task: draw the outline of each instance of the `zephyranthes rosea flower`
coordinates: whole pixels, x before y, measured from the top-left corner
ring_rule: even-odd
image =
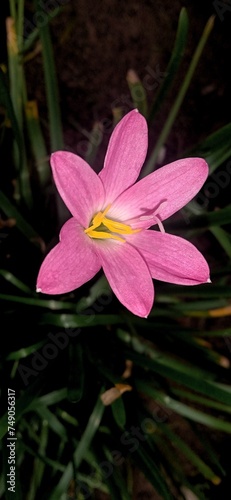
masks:
[[[208,176],[208,166],[202,158],[188,158],[175,161],[157,170],[135,183],[138,177],[147,153],[147,122],[137,110],[132,110],[116,126],[111,136],[103,168],[99,175],[80,157],[67,151],[57,151],[51,155],[51,165],[56,186],[63,200],[73,216],[63,226],[60,232],[60,241],[45,258],[40,269],[37,282],[37,291],[48,294],[63,294],[76,289],[95,276],[98,271],[102,268],[111,287],[120,302],[133,313],[141,317],[147,317],[153,305],[154,293],[153,278],[175,284],[194,285],[209,282],[209,269],[206,260],[193,244],[182,238],[164,232],[163,221],[187,204],[198,192]],[[156,226],[156,230],[149,228]]]

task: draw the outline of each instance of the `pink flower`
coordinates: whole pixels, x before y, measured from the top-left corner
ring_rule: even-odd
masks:
[[[58,151],[51,155],[51,164],[55,183],[62,198],[73,216],[63,226],[60,232],[60,241],[47,255],[40,268],[37,283],[37,291],[48,294],[63,294],[76,289],[95,276],[98,271],[102,268],[111,287],[120,302],[136,316],[147,317],[153,305],[154,297],[154,288],[152,278],[176,284],[193,285],[209,282],[209,268],[207,262],[195,246],[183,238],[165,233],[162,222],[189,202],[198,192],[206,180],[208,173],[208,166],[202,158],[188,158],[175,161],[155,171],[134,184],[138,177],[147,153],[147,124],[143,116],[136,110],[131,110],[118,124],[112,134],[105,159],[104,166],[99,175],[80,157],[70,152]],[[149,229],[153,225],[159,226],[157,230]]]

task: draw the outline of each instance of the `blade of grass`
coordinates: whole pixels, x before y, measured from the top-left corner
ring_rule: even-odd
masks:
[[[51,314],[49,313],[41,315],[40,324],[48,324],[56,326],[61,326],[65,328],[80,327],[85,327],[101,325],[109,325],[114,324],[123,323],[123,319],[119,315],[107,314],[104,315],[100,314],[97,315],[93,310],[91,314],[87,315],[61,314]]]
[[[125,352],[126,359],[131,359],[136,364],[144,369],[148,369],[168,379],[173,380],[195,391],[203,394],[209,398],[219,401],[230,406],[231,400],[230,388],[227,386],[222,386],[215,382],[214,383],[215,374],[189,364],[189,363],[186,364],[180,360],[174,359],[169,356],[154,350],[150,345],[145,345],[137,336],[134,343],[134,335],[130,335],[126,331],[124,335],[123,330],[119,330],[119,338],[126,344],[131,345],[134,350],[133,352],[131,349]]]
[[[16,399],[15,423],[16,425],[24,413],[30,410],[30,408],[34,403],[34,399],[39,395],[45,384],[45,379],[44,375],[40,374],[34,382],[30,384],[28,388],[24,390],[23,394]],[[6,433],[8,428],[8,418],[7,412],[0,418],[0,441]]]
[[[155,164],[159,154],[161,148],[166,140],[178,113],[178,112],[183,101],[201,56],[205,45],[212,30],[214,24],[215,16],[211,16],[207,22],[201,37],[194,53],[192,57],[191,62],[180,89],[168,116],[166,120],[163,128],[157,141],[155,148],[151,154],[149,159],[142,171],[142,177],[145,176],[154,170]]]
[[[21,196],[28,208],[31,208],[33,201],[30,181],[30,177],[23,131],[23,116],[24,104],[26,100],[26,91],[24,73],[23,67],[19,57],[19,51],[16,27],[16,19],[23,23],[23,16],[18,19],[9,16],[6,20],[7,38],[8,64],[9,70],[10,92],[13,106],[21,137],[21,147],[20,151],[15,143],[13,146],[13,155],[16,168],[18,172],[18,177],[15,190],[15,198],[19,201]],[[12,1],[10,5],[14,5]],[[21,33],[23,27],[20,30]]]
[[[182,416],[193,421],[204,425],[227,433],[231,433],[231,423],[218,418],[212,416],[174,399],[156,390],[151,386],[140,380],[136,380],[136,386],[138,390],[152,398],[159,403],[165,407]]]
[[[99,396],[89,419],[84,432],[78,445],[74,453],[74,462],[76,470],[79,466],[83,459],[85,454],[90,446],[90,445],[95,434],[98,430],[105,408],[101,401]],[[50,500],[57,500],[57,498],[60,498],[63,493],[66,493],[69,484],[73,475],[73,471],[72,462],[69,462],[66,467],[65,471],[57,485],[53,490],[50,495]],[[104,392],[104,389],[101,391]]]
[[[45,469],[45,464],[43,460],[41,460],[39,456],[36,456],[33,466],[33,470],[30,483],[30,489],[28,493],[28,500],[34,500],[35,498],[41,482],[43,478],[43,476]],[[46,420],[42,420],[42,426],[40,436],[40,442],[38,450],[38,454],[41,456],[45,456],[47,444],[48,444],[48,425]]]
[[[48,160],[48,155],[41,127],[39,121],[38,109],[36,101],[27,101],[25,108],[25,114],[28,133],[29,139],[31,144],[31,148],[34,156],[35,162],[35,170],[37,174],[40,187],[43,188],[47,185],[51,178],[51,171]]]
[[[63,134],[59,101],[60,103],[59,94],[58,83],[54,59],[53,47],[50,34],[49,22],[49,18],[47,18],[47,22],[42,26],[39,27],[39,34],[42,46],[42,51],[44,70],[45,85],[49,117],[49,126],[51,142],[51,150],[52,152],[63,148]],[[34,0],[35,7],[37,14],[43,15],[44,9],[46,12],[46,7],[43,0]]]
[[[145,117],[147,117],[148,112],[148,108],[147,97],[145,89],[136,72],[132,69],[128,70],[126,78],[131,95],[134,107],[134,108],[138,109],[141,114]]]
[[[221,165],[230,158],[231,152],[230,140],[231,130],[231,123],[228,123],[207,137],[205,140],[186,152],[186,156],[197,156],[205,158],[209,165],[209,170],[211,174]]]
[[[15,302],[21,304],[38,307],[47,308],[51,310],[63,310],[70,309],[74,310],[75,309],[75,305],[71,303],[67,303],[63,301],[49,300],[44,300],[28,297],[29,298],[19,296],[3,294],[0,294],[0,298],[1,300],[5,300],[11,302]]]
[[[18,124],[11,97],[6,81],[5,76],[0,66],[0,102],[6,109],[8,118],[10,121],[15,140],[17,144],[20,162],[22,161],[22,138],[20,129]]]
[[[174,361],[170,358],[159,354],[154,361],[147,358],[142,355],[129,351],[124,354],[136,364],[144,369],[148,369],[170,380],[178,383],[182,386],[185,386],[212,399],[212,398],[225,404],[230,405],[231,403],[231,395],[228,387],[220,385],[212,380],[213,374],[204,371],[203,376],[201,369],[193,366],[185,365],[179,361]]]
[[[226,253],[231,260],[231,235],[219,226],[211,226],[210,229],[210,231],[219,243]]]
[[[175,42],[170,60],[167,67],[166,71],[166,75],[163,83],[159,88],[157,95],[154,102],[150,108],[148,119],[149,122],[152,122],[164,99],[173,81],[182,60],[187,40],[188,30],[188,16],[185,7],[183,7],[180,12]]]
[[[141,443],[137,449],[133,454],[131,458],[133,459],[145,476],[150,482],[158,493],[166,500],[173,500],[173,496],[168,487],[162,473],[162,470],[158,467],[153,459],[153,456],[149,453],[147,451]],[[132,440],[132,435],[128,434]]]
[[[77,343],[73,342],[69,345],[69,360],[68,365],[69,369],[68,384],[68,393],[67,397],[70,402],[75,403],[79,402],[83,396],[85,373],[84,369],[83,354],[83,348],[81,343],[81,339],[77,339],[79,340]]]
[[[6,270],[2,269],[0,269],[0,276],[1,276],[7,281],[23,292],[31,295],[32,292],[31,289],[17,278],[10,272]]]
[[[88,164],[93,165],[94,161],[103,138],[103,127],[101,123],[102,122],[98,122],[94,123],[93,128],[89,136],[89,141],[87,149],[85,156],[85,160],[86,160]]]
[[[59,436],[61,440],[66,441],[68,440],[68,437],[67,432],[65,427],[59,420],[53,412],[49,410],[46,406],[36,401],[36,403],[32,404],[30,410],[34,410],[40,416],[42,420],[46,420],[50,429]]]
[[[7,355],[6,360],[9,361],[13,361],[11,360],[17,361],[21,359],[23,359],[27,357],[35,352],[39,349],[44,346],[45,341],[41,341],[28,347],[22,348],[17,351],[14,351]]]
[[[179,449],[182,454],[191,462],[204,477],[212,482],[213,484],[218,485],[221,480],[205,462],[193,451],[191,447],[188,446],[186,442],[182,440],[179,436],[175,434],[175,432],[171,430],[170,426],[164,424],[158,423],[163,433],[177,449]]]
[[[224,413],[230,413],[231,415],[231,407],[215,401],[209,400],[199,395],[192,392],[186,391],[182,389],[177,388],[173,388],[172,391],[175,395],[193,402],[221,412]]]
[[[2,209],[6,216],[10,217],[16,220],[16,226],[29,241],[35,245],[40,247],[41,251],[45,250],[45,244],[42,239],[29,223],[25,219],[21,214],[15,204],[12,203],[2,191],[0,191],[0,205]]]

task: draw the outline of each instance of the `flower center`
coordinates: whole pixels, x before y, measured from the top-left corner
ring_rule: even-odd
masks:
[[[125,239],[117,235],[133,234],[140,231],[140,229],[133,230],[130,226],[114,220],[110,219],[105,216],[111,206],[109,204],[103,212],[98,212],[93,218],[90,226],[86,229],[84,231],[89,237],[99,239],[105,239],[109,238],[125,242]]]

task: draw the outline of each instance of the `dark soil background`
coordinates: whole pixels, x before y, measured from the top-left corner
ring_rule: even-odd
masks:
[[[97,172],[101,168],[106,148],[112,129],[112,109],[121,106],[125,114],[133,107],[126,79],[128,70],[135,70],[147,91],[149,104],[153,102],[163,79],[173,49],[180,11],[182,7],[186,7],[189,18],[189,36],[184,59],[170,93],[149,131],[150,135],[149,153],[153,147],[166,118],[192,57],[205,25],[211,15],[215,15],[215,25],[207,43],[184,102],[166,143],[164,164],[183,155],[184,151],[230,121],[231,113],[231,84],[230,65],[231,43],[231,2],[210,1],[154,0],[137,1],[133,0],[103,0],[99,1],[87,0],[45,0],[46,10],[51,19],[50,24],[59,85],[65,148],[84,156],[88,142],[88,136],[95,122],[101,122],[103,140],[93,165]],[[41,52],[38,47],[36,55],[25,64],[30,99],[37,99],[44,132],[49,145],[46,99]],[[159,498],[142,476],[137,472],[134,493],[134,500],[155,499]],[[4,18],[8,13],[8,1],[2,3],[5,11],[1,18],[1,31],[0,64],[6,62]],[[224,462],[228,461],[229,447],[214,435],[212,440],[217,443],[221,458]],[[33,22],[33,2],[26,1],[26,18],[29,23]],[[216,487],[213,498],[229,498],[225,492]],[[53,8],[63,4],[63,10],[54,18]],[[222,206],[224,193],[214,201],[217,206]],[[104,500],[102,495],[97,499]]]
[[[216,2],[200,1],[189,2],[180,0],[170,1],[128,1],[106,0],[95,2],[91,0],[68,1],[62,13],[51,22],[55,56],[60,87],[61,107],[64,127],[66,148],[83,154],[86,135],[80,132],[79,127],[90,131],[95,121],[101,121],[106,141],[111,133],[111,111],[114,106],[121,106],[126,113],[132,106],[131,99],[126,80],[127,71],[132,68],[137,72],[147,91],[149,102],[153,102],[165,73],[174,44],[178,20],[181,8],[186,7],[189,18],[189,38],[183,63],[168,99],[153,125],[152,146],[168,114],[171,105],[184,76],[208,18],[212,15],[216,15],[215,25],[208,41],[192,82],[167,144],[167,158],[175,158],[187,147],[192,145],[230,120],[231,102],[230,88],[231,78],[229,69],[231,14],[230,9],[218,16],[215,8]],[[33,91],[39,102],[43,114],[44,89],[40,56],[27,67]],[[96,164],[96,169],[101,168],[101,157]]]

